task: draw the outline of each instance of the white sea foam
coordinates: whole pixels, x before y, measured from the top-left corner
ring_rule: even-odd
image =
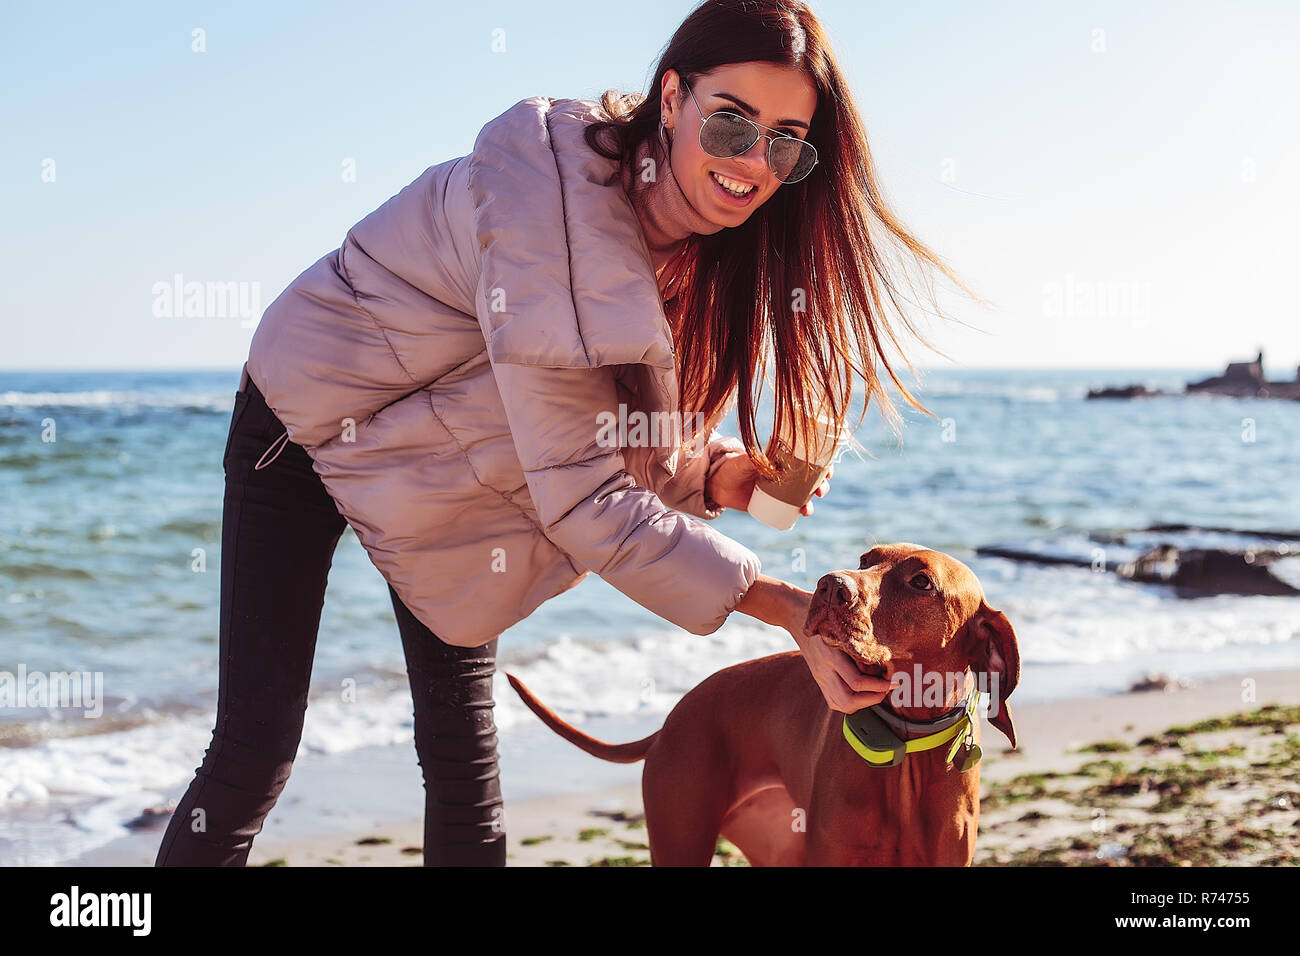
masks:
[[[168,393],[128,390],[123,391],[102,389],[83,391],[0,391],[0,408],[76,407],[81,408],[120,408],[124,410],[136,410],[143,407],[164,409],[191,408],[230,412],[235,390],[232,386],[228,391],[206,394],[187,391]]]

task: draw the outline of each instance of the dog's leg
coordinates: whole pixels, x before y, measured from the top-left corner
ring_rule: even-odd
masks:
[[[727,776],[725,755],[709,754],[702,748],[690,748],[674,755],[668,748],[651,748],[643,774],[642,787],[652,866],[709,866],[715,852],[722,821],[728,808],[730,782]]]
[[[775,784],[757,792],[730,811],[722,823],[721,834],[741,851],[752,866],[804,866],[806,812],[798,808],[784,785]]]

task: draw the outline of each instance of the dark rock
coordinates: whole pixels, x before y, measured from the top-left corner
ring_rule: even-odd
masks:
[[[1129,692],[1144,692],[1157,691],[1170,692],[1180,689],[1190,688],[1194,685],[1186,680],[1171,675],[1157,674],[1148,674],[1130,686]]]
[[[1238,552],[1217,549],[1182,549],[1162,543],[1134,561],[1120,566],[1117,571],[1121,576],[1140,582],[1173,585],[1182,597],[1218,594],[1270,595],[1297,595],[1300,590],[1275,577],[1268,566],[1277,553],[1248,551]]]
[[[1297,378],[1293,381],[1268,381],[1263,370],[1262,350],[1254,361],[1229,363],[1223,374],[1187,384],[1185,389],[1188,394],[1206,393],[1246,398],[1267,398],[1300,399],[1300,369],[1297,370]]]
[[[137,817],[123,824],[127,829],[139,832],[158,829],[166,825],[176,808],[176,804],[169,804],[165,806],[147,808]]]
[[[1107,387],[1095,389],[1090,389],[1087,395],[1087,399],[1129,399],[1143,397],[1150,397],[1161,393],[1151,391],[1145,385],[1136,384],[1122,387]]]
[[[1131,561],[1124,563],[1106,562],[1106,568],[1134,582],[1173,586],[1178,597],[1199,597],[1220,594],[1300,596],[1300,590],[1274,575],[1269,566],[1276,559],[1294,556],[1294,548],[1282,544],[1276,549],[1261,549],[1238,551],[1213,548],[1181,548],[1164,542]],[[1065,555],[1056,555],[1000,546],[976,547],[976,555],[1004,558],[1038,564],[1092,567],[1091,560]]]
[[[1149,532],[1209,532],[1243,536],[1248,536],[1274,539],[1279,540],[1293,540],[1300,541],[1300,531],[1264,529],[1243,529],[1222,527],[1202,526],[1186,524],[1167,523],[1151,525],[1141,530]]]
[[[1063,565],[1083,567],[1090,567],[1091,563],[1088,559],[1064,555],[1056,555],[999,546],[983,546],[975,548],[976,554],[982,556],[1003,557],[1008,559],[1048,565]]]

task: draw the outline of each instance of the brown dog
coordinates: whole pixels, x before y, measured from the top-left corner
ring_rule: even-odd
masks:
[[[945,759],[953,743],[905,755],[897,766],[873,766],[847,741],[844,714],[830,710],[798,650],[737,664],[713,674],[685,695],[655,734],[630,744],[612,745],[591,738],[557,718],[512,675],[506,675],[525,703],[553,730],[591,755],[621,764],[646,759],[642,786],[652,864],[709,866],[719,833],[738,847],[753,865],[969,865],[974,854],[979,814],[979,767],[960,770],[969,752],[959,739],[952,763]],[[904,673],[911,688],[897,688],[878,708],[911,721],[929,721],[961,706],[971,685],[990,692],[989,721],[1015,745],[1015,730],[1006,701],[1019,680],[1019,651],[1014,631],[1002,613],[987,606],[978,579],[964,564],[945,554],[910,544],[879,545],[862,555],[859,568],[829,573],[819,581],[804,627],[830,645],[843,649],[863,672],[886,677]],[[905,726],[896,735],[904,741],[926,737],[928,729]],[[918,683],[944,687],[942,696],[924,696]],[[978,718],[970,730],[978,745]]]

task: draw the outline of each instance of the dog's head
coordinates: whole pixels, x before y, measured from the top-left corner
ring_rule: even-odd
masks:
[[[918,665],[922,674],[955,675],[970,670],[997,699],[991,702],[989,721],[1016,747],[1016,732],[1006,700],[1019,682],[1020,666],[1017,636],[1004,614],[986,604],[979,580],[968,567],[951,556],[906,542],[875,546],[861,556],[858,569],[829,572],[819,580],[805,624],[805,630],[847,653],[863,673],[888,679],[900,671],[912,678]]]

